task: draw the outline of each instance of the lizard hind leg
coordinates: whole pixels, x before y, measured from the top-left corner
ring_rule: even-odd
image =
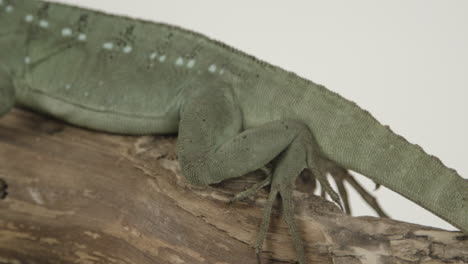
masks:
[[[300,129],[298,135],[288,147],[279,156],[273,172],[269,197],[264,208],[263,218],[256,244],[256,252],[259,253],[263,244],[270,220],[272,206],[278,193],[281,197],[283,208],[283,216],[289,228],[298,259],[298,263],[305,264],[305,259],[304,244],[296,225],[294,218],[294,206],[293,193],[295,180],[301,173],[305,169],[309,169],[314,173],[321,183],[325,191],[340,205],[339,195],[332,189],[325,176],[318,167],[319,164],[316,161],[319,157],[318,145],[314,143],[314,139],[310,131],[304,127],[304,129]]]
[[[284,204],[284,215],[293,237],[293,241],[300,263],[304,264],[304,247],[294,221],[294,210],[292,202],[292,196],[295,180],[305,168],[311,169],[327,190],[331,197],[337,197],[320,171],[316,162],[321,156],[318,146],[308,127],[300,121],[288,119],[271,121],[258,126],[246,128],[242,127],[243,119],[242,114],[233,94],[227,89],[219,88],[193,95],[185,101],[180,110],[180,116],[179,133],[177,145],[177,151],[182,173],[189,183],[196,185],[207,185],[240,176],[263,167],[273,160],[274,169],[271,177],[254,186],[252,190],[245,193],[240,198],[250,195],[263,186],[271,184],[269,198],[264,208],[264,214],[256,245],[257,253],[259,253],[267,232],[273,204],[278,194],[282,197]]]

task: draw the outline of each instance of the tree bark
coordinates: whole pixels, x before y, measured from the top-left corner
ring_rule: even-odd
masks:
[[[201,188],[188,185],[180,173],[175,154],[175,136],[144,136],[138,137],[114,135],[79,128],[24,110],[16,109],[0,120],[0,176],[8,185],[8,196],[0,202],[0,263],[120,263],[124,264],[165,263],[215,263],[219,264],[242,263],[258,263],[253,248],[262,215],[261,208],[267,193],[262,190],[256,198],[245,202],[228,203],[229,198],[259,177],[258,173],[214,186]],[[313,195],[296,192],[296,219],[306,244],[306,252],[310,263],[318,264],[397,263],[468,263],[468,237],[460,232],[452,232],[376,217],[350,217],[340,212],[335,205]],[[295,255],[286,224],[280,217],[280,203],[276,208],[261,257],[263,263],[294,263]]]

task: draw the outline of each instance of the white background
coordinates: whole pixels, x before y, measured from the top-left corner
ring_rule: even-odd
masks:
[[[338,1],[286,1],[260,0],[222,1],[218,0],[186,1],[137,0],[127,1],[105,0],[63,0],[63,2],[99,9],[103,11],[178,25],[202,33],[323,85],[358,103],[362,107],[368,110],[384,124],[389,124],[394,131],[404,136],[411,142],[419,144],[429,153],[439,157],[447,166],[454,168],[464,177],[468,176],[468,1],[464,0],[403,0],[381,1],[370,0]],[[376,192],[385,209],[395,219],[450,229],[455,229],[447,223],[409,201],[383,188]],[[355,215],[375,215],[372,211],[352,192],[353,207]],[[367,179],[359,177],[370,189],[374,187]]]

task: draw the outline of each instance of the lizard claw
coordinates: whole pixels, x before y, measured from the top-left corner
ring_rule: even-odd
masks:
[[[325,193],[329,195],[332,200],[339,206],[341,210],[344,210],[343,204],[342,204],[340,196],[334,191],[329,182],[325,174],[318,169],[314,167],[309,167],[313,174],[320,183],[322,188],[322,193],[325,194]]]
[[[275,188],[270,190],[269,196],[263,210],[263,217],[257,238],[255,246],[255,250],[257,257],[257,258],[260,262],[260,255],[261,249],[263,245],[270,222],[272,208],[273,204],[276,199],[278,192],[279,191]]]
[[[326,169],[327,172],[331,174],[335,181],[339,191],[347,214],[351,215],[351,210],[350,203],[348,198],[348,194],[345,187],[344,182],[347,182],[351,187],[355,189],[358,193],[367,203],[380,217],[384,217],[388,218],[388,216],[383,210],[375,197],[372,196],[369,192],[364,189],[355,178],[348,170],[333,162],[329,160],[322,160],[322,164]],[[376,189],[380,188],[380,184],[376,183]]]
[[[282,199],[283,209],[283,215],[286,222],[289,228],[293,242],[293,245],[296,251],[297,259],[297,263],[301,264],[305,264],[305,249],[303,240],[301,239],[300,232],[298,231],[296,223],[294,217],[294,201],[292,196],[293,190],[293,185],[285,188],[279,191]]]

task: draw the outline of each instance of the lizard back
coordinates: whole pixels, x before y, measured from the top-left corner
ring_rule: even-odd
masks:
[[[168,25],[106,14],[99,12],[66,5],[29,0],[23,0],[3,4],[8,12],[4,12],[0,17],[2,28],[7,40],[3,46],[7,45],[19,51],[13,56],[7,53],[0,56],[12,65],[16,87],[18,103],[38,111],[44,112],[81,126],[105,131],[132,134],[161,133],[176,132],[178,123],[178,109],[187,92],[197,91],[202,86],[214,86],[221,82],[229,82],[227,71],[224,67],[233,59],[220,45],[216,45],[209,39],[198,34]],[[18,39],[12,40],[12,35],[17,35]]]

